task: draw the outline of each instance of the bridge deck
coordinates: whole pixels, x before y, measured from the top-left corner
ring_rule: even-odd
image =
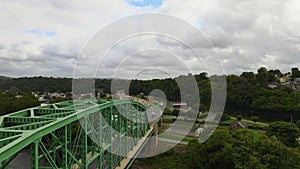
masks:
[[[160,109],[155,109],[152,107],[151,107],[147,109],[147,116],[150,126],[150,128],[143,137],[139,140],[137,145],[129,152],[127,157],[122,160],[120,166],[116,167],[116,169],[119,169],[130,168],[131,165],[136,156],[137,156],[144,147],[148,141],[151,136],[153,136],[154,132],[155,129],[156,131],[157,124],[162,116],[163,115],[163,111],[158,110]]]

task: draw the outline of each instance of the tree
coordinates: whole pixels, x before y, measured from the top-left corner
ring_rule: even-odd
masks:
[[[65,101],[70,100],[69,98],[63,98],[57,97],[59,98],[52,99],[48,102],[51,104]]]
[[[256,116],[253,116],[252,115],[251,120],[256,123],[259,119],[260,118]]]
[[[230,119],[232,117],[230,115],[223,113],[223,114],[220,121],[222,122]]]
[[[9,94],[5,94],[1,92],[0,93],[0,115],[2,115],[17,111],[28,108],[38,106],[40,105],[39,101],[32,95],[30,94],[21,95],[23,96],[20,98],[15,98],[13,95]]]
[[[274,74],[278,76],[276,77],[282,77],[283,75],[279,69],[275,69],[277,70],[274,70]]]
[[[241,121],[243,117],[241,116],[243,115],[237,115],[236,117],[238,121]]]
[[[20,89],[19,89],[15,87],[11,87],[6,93],[9,97],[13,97],[21,93]]]
[[[165,115],[172,115],[172,111],[170,109],[166,108],[163,113]]]
[[[234,169],[234,165],[231,154],[232,138],[228,131],[226,130],[216,130],[212,136],[204,143],[200,144],[197,140],[190,141],[186,148],[186,152],[184,156],[184,161],[187,165],[187,168],[194,169],[212,169],[216,168],[219,169]]]
[[[254,79],[255,78],[255,74],[252,72],[244,72],[239,76],[246,78],[248,80]]]
[[[208,110],[207,106],[201,103],[199,106],[199,111],[203,113],[208,111]]]
[[[295,123],[298,128],[300,128],[300,120],[297,120],[296,123]]]
[[[175,109],[172,111],[172,115],[174,116],[178,116],[180,111],[181,110]]]
[[[271,137],[274,136],[284,144],[289,147],[295,147],[299,146],[299,145],[296,139],[299,138],[300,135],[298,127],[294,124],[289,122],[273,122],[275,123],[271,123],[266,131],[267,136]]]
[[[262,74],[267,73],[267,69],[264,67],[262,67],[257,70],[258,74]]]
[[[181,153],[177,152],[174,148],[169,150],[168,151],[158,155],[152,157],[146,158],[140,158],[135,162],[140,164],[137,165],[142,167],[141,168],[148,168],[163,169],[167,168],[178,169],[187,168],[185,164],[181,161],[183,161],[183,153]],[[134,168],[136,168],[135,167],[131,167]],[[136,167],[138,168],[140,168],[140,167]]]
[[[185,168],[199,169],[210,169],[214,168],[223,169],[280,169],[299,168],[299,158],[296,153],[296,151],[287,147],[278,140],[274,140],[262,134],[258,134],[251,130],[240,129],[231,134],[228,131],[217,129],[213,135],[204,143],[201,144],[195,140],[190,142],[187,146],[184,156],[184,163],[188,166]]]
[[[209,78],[208,79],[208,74],[205,72],[203,72],[198,75],[200,78],[200,80],[208,80]]]
[[[242,129],[233,133],[233,137],[234,139],[232,151],[232,156],[236,169],[280,169],[299,168],[299,158],[296,153],[288,148],[278,140],[274,140],[263,135],[258,135],[253,132],[254,131]]]
[[[265,67],[262,67],[257,70],[258,74],[256,76],[257,81],[261,87],[266,87],[268,86],[268,82],[269,82],[274,79],[271,78],[274,76],[275,79],[275,75],[274,74],[270,74]]]
[[[291,69],[292,73],[292,78],[299,78],[300,77],[300,73],[298,68],[293,68]]]

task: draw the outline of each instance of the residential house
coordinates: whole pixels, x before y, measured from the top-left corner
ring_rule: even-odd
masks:
[[[230,125],[230,131],[233,132],[236,130],[241,128],[244,129],[248,128],[248,122],[244,121],[240,121],[236,120],[237,121],[233,121]]]

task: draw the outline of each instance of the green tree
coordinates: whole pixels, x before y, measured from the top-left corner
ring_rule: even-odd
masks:
[[[255,74],[252,72],[244,72],[239,76],[246,78],[248,80],[254,79],[255,78]]]
[[[201,103],[199,106],[199,111],[203,113],[208,111],[208,109],[206,105]]]
[[[241,121],[243,117],[241,116],[243,115],[237,115],[236,117],[238,121]]]
[[[260,118],[256,116],[253,116],[252,115],[251,120],[256,123],[259,119]]]
[[[298,68],[293,68],[291,69],[292,73],[292,78],[299,78],[300,76],[300,72]]]
[[[264,135],[259,135],[253,131],[241,129],[233,133],[234,142],[233,143],[232,155],[235,166],[236,169],[280,169],[299,168],[299,158],[296,153],[288,148],[278,140],[274,140],[269,138]]]
[[[153,157],[147,158],[141,158],[136,161],[137,164],[138,162],[141,167],[142,165],[142,168],[151,169],[149,168],[162,169],[170,168],[175,169],[182,169],[187,168],[185,164],[182,162],[183,156],[183,154],[175,151],[175,149],[172,149],[168,151]],[[134,168],[133,166],[132,168]]]
[[[297,120],[295,124],[296,124],[299,129],[300,127],[300,120]]]
[[[172,115],[174,116],[178,116],[180,111],[181,110],[175,109],[172,111]]]
[[[222,122],[230,119],[232,117],[230,115],[223,113],[223,114],[220,121]]]
[[[255,85],[255,82],[256,78],[254,73],[252,72],[244,72],[239,76],[246,79],[249,85],[250,84]]]
[[[258,69],[257,72],[256,78],[259,85],[263,87],[267,87],[268,83],[267,77],[268,75],[267,69],[264,67],[262,67]]]
[[[16,98],[10,94],[5,94],[0,92],[0,115],[2,115],[17,111],[28,108],[38,106],[40,105],[39,101],[32,95],[30,94],[26,94],[24,95],[20,98]]]
[[[298,127],[294,124],[289,122],[273,122],[275,123],[271,123],[266,131],[267,136],[271,137],[274,136],[284,144],[287,146],[292,147],[300,146],[296,139],[299,138],[300,135]]]
[[[194,169],[216,169],[214,168],[223,169],[233,169],[234,165],[231,154],[232,138],[228,131],[222,130],[217,130],[206,142],[201,144],[196,140],[189,142],[189,143],[186,148],[186,152],[184,157],[184,161],[187,165],[187,168]]]
[[[163,113],[165,115],[172,115],[172,111],[170,109],[166,108]]]

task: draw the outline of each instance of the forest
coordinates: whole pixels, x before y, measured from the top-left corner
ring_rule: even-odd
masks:
[[[224,113],[231,115],[241,115],[245,117],[258,116],[261,120],[270,121],[282,120],[291,121],[296,121],[300,119],[300,92],[293,90],[290,86],[282,85],[277,79],[286,76],[290,76],[290,82],[300,77],[300,72],[298,68],[292,68],[291,72],[283,73],[278,70],[271,70],[261,67],[255,72],[244,72],[239,75],[226,75],[227,91],[227,95]],[[0,105],[1,109],[6,109],[5,111],[0,111],[0,114],[8,113],[19,109],[37,105],[36,100],[30,96],[32,91],[39,92],[71,92],[72,88],[72,78],[38,77],[29,77],[15,78],[1,77],[0,82],[1,100]],[[129,95],[137,95],[140,93],[147,95],[154,89],[161,89],[165,94],[169,101],[180,101],[180,90],[177,84],[177,80],[191,75],[191,74],[184,76],[180,76],[175,78],[144,80],[133,80],[130,82]],[[199,103],[200,111],[204,112],[209,110],[211,98],[211,88],[210,77],[204,72],[199,74],[193,75],[198,85],[201,102]],[[95,79],[96,92],[101,92],[102,96],[104,94],[111,93],[111,79]],[[21,92],[31,99],[18,99],[17,103],[14,96]],[[7,110],[7,105],[13,105],[18,104],[12,107]],[[270,84],[275,84],[276,87],[270,87]],[[129,80],[119,80],[121,83]],[[29,103],[22,103],[26,100]]]
[[[175,169],[296,169],[300,168],[300,162],[299,143],[295,142],[299,135],[299,128],[295,125],[289,122],[276,122],[270,124],[269,128],[264,132],[259,132],[256,130],[244,129],[240,129],[232,133],[224,128],[218,128],[208,140],[201,144],[196,139],[189,142],[187,146],[183,147],[178,150],[179,146],[159,155],[148,158],[140,159],[136,161],[133,169],[149,169],[153,168],[160,169],[170,168]],[[290,133],[288,135],[284,133],[284,132]]]

